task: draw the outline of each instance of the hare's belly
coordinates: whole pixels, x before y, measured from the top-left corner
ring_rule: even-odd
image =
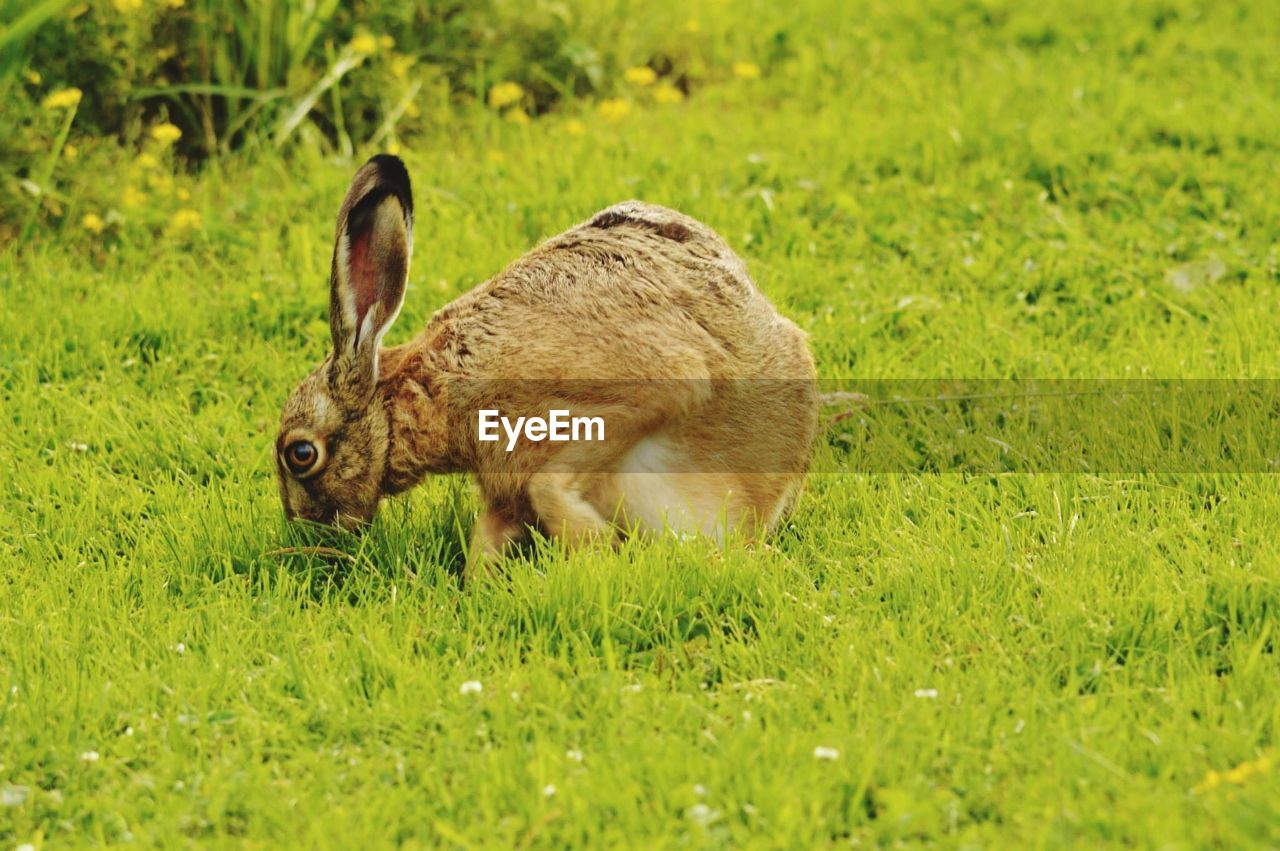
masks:
[[[784,511],[790,489],[784,481],[776,488],[744,487],[743,474],[732,471],[704,470],[667,436],[660,433],[641,440],[622,460],[611,478],[610,487],[603,488],[600,495],[609,504],[596,506],[605,517],[615,517],[619,524],[655,532],[666,531],[679,535],[704,535],[721,542],[729,532],[746,531],[743,525],[772,527]]]

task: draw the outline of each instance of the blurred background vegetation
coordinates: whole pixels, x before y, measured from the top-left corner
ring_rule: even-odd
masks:
[[[854,184],[874,184],[907,173],[929,187],[947,170],[967,166],[1037,187],[1051,203],[1113,204],[1118,181],[1141,180],[1161,199],[1176,182],[1200,182],[1225,151],[1270,149],[1277,124],[1271,106],[1275,63],[1266,61],[1279,18],[1255,3],[1208,4],[1192,0],[1137,0],[1118,15],[1108,2],[1032,4],[1015,0],[890,0],[850,7],[835,0],[801,3],[731,0],[395,0],[379,3],[326,0],[0,0],[0,247],[58,242],[104,254],[129,239],[141,245],[158,236],[235,239],[234,212],[216,187],[238,185],[256,164],[286,180],[310,173],[323,158],[347,172],[353,160],[380,149],[395,152],[483,147],[488,166],[533,145],[564,147],[571,136],[595,141],[601,150],[633,134],[653,134],[653,113],[698,115],[709,123],[671,132],[709,132],[699,157],[768,116],[796,152],[806,140],[830,139],[837,149],[806,157],[829,177],[829,198],[802,192],[822,239],[849,239],[862,208]],[[758,160],[742,178],[770,210],[778,187],[761,183],[768,167]],[[1232,196],[1229,188],[1207,188],[1194,200],[1211,213]],[[1210,158],[1190,174],[1185,161],[1201,154]],[[882,224],[890,230],[909,227],[897,217]],[[844,215],[843,237],[829,224]]]
[[[128,219],[157,227],[198,225],[198,213],[181,211],[182,193],[171,177],[241,152],[316,150],[349,156],[374,146],[396,151],[403,142],[440,129],[461,111],[484,115],[482,119],[522,124],[551,115],[568,122],[568,133],[584,132],[572,115],[589,109],[606,120],[622,118],[634,103],[676,103],[716,76],[750,78],[788,55],[786,32],[753,28],[748,47],[733,33],[719,2],[646,8],[612,0],[595,3],[535,0],[417,0],[389,3],[340,3],[336,0],[95,0],[0,0],[0,241],[39,239],[42,232],[65,235],[69,223],[96,236],[120,228]],[[78,173],[96,179],[77,187],[76,204],[68,205],[68,182]]]

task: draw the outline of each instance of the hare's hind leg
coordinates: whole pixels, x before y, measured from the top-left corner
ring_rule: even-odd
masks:
[[[530,503],[545,531],[575,548],[593,540],[618,544],[619,495],[615,482],[618,463],[672,420],[682,418],[705,402],[710,389],[706,380],[662,380],[628,382],[626,404],[607,399],[609,391],[616,396],[618,389],[605,386],[601,395],[606,401],[576,406],[574,413],[600,419],[605,424],[601,441],[583,441],[570,443],[530,477],[526,489]]]
[[[713,401],[698,417],[687,418],[641,440],[621,460],[616,470],[612,498],[619,501],[625,521],[651,530],[669,530],[679,535],[700,534],[722,543],[726,538],[749,539],[776,528],[794,504],[805,475],[816,419],[816,406],[809,403],[806,386],[781,382],[780,391],[793,391],[797,398],[788,398],[785,392],[757,393],[751,384],[726,388],[738,392]]]
[[[626,524],[652,532],[665,530],[678,536],[704,536],[719,544],[729,540],[749,540],[774,529],[789,511],[799,490],[799,483],[793,477],[729,472],[661,472],[624,469],[615,476],[614,488],[620,508],[619,519]]]
[[[573,549],[592,541],[604,541],[616,544],[616,531],[610,523],[584,496],[592,488],[591,479],[597,476],[558,470],[537,472],[530,479],[527,490],[530,501],[543,527],[548,534],[564,540]]]
[[[600,493],[599,500],[613,504],[621,522],[636,529],[651,532],[668,531],[678,535],[705,535],[718,541],[724,538],[724,522],[732,495],[731,488],[716,475],[697,469],[666,433],[658,433],[642,439],[622,458],[610,482],[610,487]]]

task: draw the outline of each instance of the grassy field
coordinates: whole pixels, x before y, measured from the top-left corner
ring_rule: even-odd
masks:
[[[326,288],[334,213],[356,160],[301,144],[283,156],[258,152],[212,160],[176,184],[191,214],[156,232],[83,227],[74,193],[65,225],[4,247],[0,264],[0,846],[431,847],[828,847],[929,844],[950,847],[1275,847],[1280,844],[1280,487],[1271,475],[814,475],[791,523],[766,549],[718,551],[708,543],[664,541],[566,557],[553,546],[462,592],[453,576],[476,503],[464,479],[439,479],[387,506],[369,535],[343,542],[350,560],[278,554],[295,539],[282,520],[270,458],[280,404],[327,347]],[[681,102],[563,110],[524,123],[496,118],[482,103],[448,112],[431,133],[402,144],[417,190],[416,254],[406,306],[390,342],[406,340],[432,312],[538,242],[612,202],[634,196],[680,208],[721,231],[780,309],[807,330],[824,378],[1280,377],[1275,317],[1280,316],[1280,17],[1270,3],[871,3],[855,11],[833,2],[694,6],[705,21],[729,15],[739,60]],[[80,172],[84,198],[127,183],[129,171]]]

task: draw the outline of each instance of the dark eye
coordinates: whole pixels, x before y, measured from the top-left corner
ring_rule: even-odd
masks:
[[[320,452],[313,442],[306,440],[298,440],[289,444],[284,451],[284,459],[291,472],[297,475],[305,474],[314,468],[320,456]]]

